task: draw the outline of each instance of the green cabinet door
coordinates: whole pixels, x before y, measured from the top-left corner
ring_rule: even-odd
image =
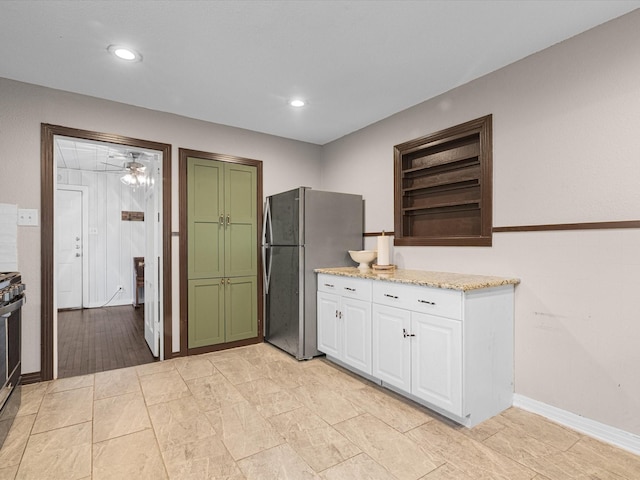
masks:
[[[229,163],[225,165],[225,207],[227,224],[225,230],[225,276],[230,277],[257,275],[257,181],[256,168],[251,166]]]
[[[224,214],[224,163],[188,157],[187,162],[187,202],[188,236],[188,279],[224,277],[224,238],[225,230],[223,218]]]
[[[205,279],[189,280],[188,291],[188,344],[189,348],[195,348],[218,344],[225,342],[225,287],[223,278],[215,278],[213,279]]]
[[[228,342],[252,338],[257,336],[257,283],[255,275],[247,277],[240,277],[228,278],[225,287],[225,310],[226,340]]]
[[[188,157],[187,163],[188,305],[188,348],[195,348],[257,337],[257,216],[257,169],[253,166]]]

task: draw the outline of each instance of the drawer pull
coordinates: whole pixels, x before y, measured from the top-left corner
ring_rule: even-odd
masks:
[[[398,296],[396,296],[388,294],[384,294],[384,296],[389,298],[398,299]]]
[[[355,288],[345,287],[344,288],[344,289],[352,292],[355,292],[356,290]]]
[[[332,284],[325,283],[324,286],[326,287],[333,288],[336,287]]]
[[[407,330],[403,328],[403,336],[404,338],[411,337],[415,337],[415,334],[410,334],[406,331]]]
[[[418,299],[418,300],[419,303],[423,303],[435,306],[437,304],[434,302]]]

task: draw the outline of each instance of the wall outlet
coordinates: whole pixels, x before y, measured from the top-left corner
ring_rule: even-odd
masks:
[[[38,209],[18,209],[17,225],[24,226],[38,226]]]

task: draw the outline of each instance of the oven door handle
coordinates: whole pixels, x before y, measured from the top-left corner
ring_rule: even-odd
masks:
[[[25,301],[25,297],[23,294],[19,299],[8,304],[0,307],[0,317],[8,317],[14,312],[19,309],[24,305]]]

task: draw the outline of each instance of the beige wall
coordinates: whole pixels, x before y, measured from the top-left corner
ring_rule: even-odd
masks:
[[[265,196],[302,185],[318,188],[320,181],[320,169],[319,162],[321,147],[235,128],[218,125],[94,98],[31,85],[0,78],[0,203],[18,204],[19,208],[40,208],[40,123],[48,123],[69,127],[123,135],[172,145],[172,232],[178,232],[178,147],[252,158],[263,161],[264,189]],[[40,371],[40,227],[18,227],[18,246],[19,268],[27,285],[28,302],[23,311],[23,373]],[[179,350],[178,239],[173,236],[173,351]]]
[[[494,168],[494,226],[640,220],[640,13],[639,9],[627,15],[331,143],[323,148],[323,188],[364,194],[366,201],[366,231],[393,230],[393,145],[488,114],[493,114]],[[492,248],[395,247],[395,261],[400,267],[409,268],[517,276],[523,281],[516,289],[515,391],[524,396],[636,434],[640,434],[640,384],[636,368],[640,365],[640,231],[636,229],[615,230],[494,234]]]

